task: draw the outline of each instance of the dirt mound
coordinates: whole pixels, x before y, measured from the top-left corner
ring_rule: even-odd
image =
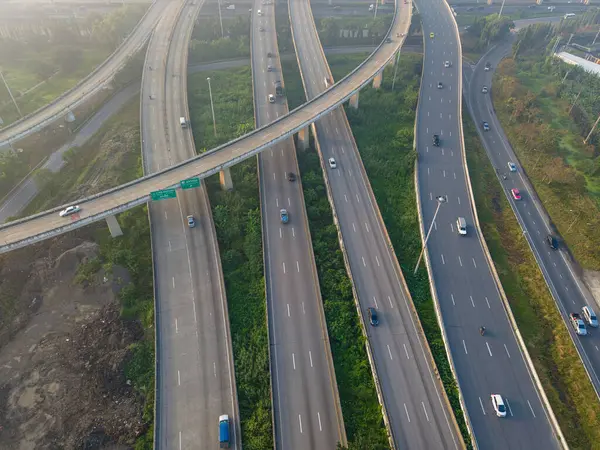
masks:
[[[39,246],[5,255],[0,262],[0,449],[127,449],[144,429],[142,418],[142,402],[135,394],[124,374],[124,368],[130,356],[129,347],[143,336],[143,330],[137,323],[121,321],[115,296],[128,274],[117,266],[109,276],[101,270],[84,286],[73,284],[79,265],[97,258],[98,248],[96,244],[78,239],[57,239],[43,249]]]

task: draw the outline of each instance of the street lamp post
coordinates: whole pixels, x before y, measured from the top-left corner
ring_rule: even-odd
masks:
[[[213,123],[214,136],[217,137],[216,123],[214,107],[212,92],[210,80],[211,80],[210,77],[207,77],[207,80],[209,88],[209,94],[210,98],[212,115]]]
[[[503,0],[499,14],[499,18],[501,17],[503,10],[505,2],[505,0]]]
[[[217,0],[218,6],[219,17],[221,33],[223,39],[224,37],[224,32],[222,18],[221,8],[221,4],[220,0]]]
[[[416,275],[418,268],[420,263],[428,241],[429,237],[435,222],[437,215],[442,204],[446,202],[447,200],[445,196],[438,196],[436,198],[438,202],[433,218],[425,239],[422,250],[420,254],[414,270],[414,274]]]
[[[22,118],[23,116],[19,107],[4,77],[1,70],[0,71],[0,77],[4,83],[4,84],[15,107],[20,117]]]

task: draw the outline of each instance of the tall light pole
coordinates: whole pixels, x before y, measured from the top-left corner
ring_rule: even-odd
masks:
[[[374,18],[378,17],[377,16],[377,14],[378,4],[379,0],[375,0]]]
[[[0,71],[0,77],[1,77],[8,92],[16,109],[17,109],[18,113],[22,119],[23,116],[13,95],[3,75],[1,69]]]
[[[591,45],[592,47],[595,43],[597,39],[600,34],[600,28],[599,30],[595,36],[594,40],[592,41]]]
[[[221,8],[221,4],[220,0],[217,0],[218,6],[219,17],[221,32],[222,38],[224,38],[224,32],[222,19]]]
[[[499,14],[499,18],[501,17],[503,10],[505,2],[505,0],[503,0],[502,3],[501,8]]]
[[[414,270],[414,275],[416,275],[419,265],[426,247],[428,240],[436,219],[436,217],[442,204],[447,201],[445,196],[438,196],[436,198],[438,202],[433,218],[425,239],[422,250],[420,254]]]
[[[214,107],[212,92],[210,80],[211,80],[210,77],[207,77],[207,80],[209,88],[209,94],[210,98],[212,115],[213,123],[214,136],[217,137],[216,123]]]
[[[589,139],[593,133],[596,127],[600,121],[600,115],[599,115],[592,128],[587,136],[584,141],[584,142],[586,145]]]
[[[394,75],[392,85],[392,92],[394,89],[396,79],[397,71],[399,63],[400,55],[400,50],[398,50],[397,55],[394,71]]]

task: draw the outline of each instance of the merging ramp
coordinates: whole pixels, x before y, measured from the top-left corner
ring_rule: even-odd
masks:
[[[159,450],[196,449],[201,441],[212,447],[218,445],[218,417],[228,413],[231,423],[232,448],[241,448],[234,373],[226,298],[216,235],[207,194],[203,182],[196,188],[179,192],[178,198],[149,204],[154,272],[157,362],[155,448]],[[150,173],[191,157],[196,153],[191,130],[180,125],[180,117],[189,118],[187,99],[187,62],[188,46],[195,19],[203,3],[180,1],[170,3],[153,35],[146,55],[146,66],[154,69],[144,71],[141,93],[141,129],[144,170]],[[187,216],[193,216],[195,227],[189,227]]]
[[[463,403],[475,445],[482,449],[557,449],[564,443],[556,423],[526,352],[479,228],[469,181],[462,131],[462,53],[457,27],[448,5],[442,0],[418,1],[417,5],[421,14],[425,39],[424,63],[417,116],[416,141],[418,155],[417,176],[417,191],[423,237],[432,225],[435,213],[439,209],[426,249],[425,257],[444,338],[459,385]],[[497,418],[491,402],[491,394],[500,394],[505,399],[507,418]],[[465,218],[467,235],[460,235],[457,224],[459,218]],[[447,201],[439,206],[437,196],[445,196]],[[434,145],[434,134],[439,135],[439,146]],[[478,329],[482,326],[486,329],[483,337]]]

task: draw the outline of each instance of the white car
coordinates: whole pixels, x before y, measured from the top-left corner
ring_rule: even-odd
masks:
[[[328,162],[330,167],[330,168],[335,169],[337,166],[336,162],[334,158],[329,158]]]
[[[61,211],[60,210],[59,216],[62,217],[70,216],[71,215],[79,212],[82,209],[77,205],[72,205],[74,206],[70,206]]]
[[[487,86],[483,86],[482,89],[482,93],[488,93],[488,88]]]
[[[515,163],[511,162],[508,162],[508,167],[511,172],[515,172],[517,171],[517,167]]]
[[[275,96],[273,94],[269,94],[268,97],[269,104],[270,103],[274,103],[275,101]]]
[[[507,409],[502,397],[500,394],[492,394],[491,396],[491,400],[493,408],[495,412],[498,417],[506,417],[507,411]]]
[[[445,61],[444,66],[445,68],[449,68],[451,65],[450,61]]]
[[[596,328],[598,327],[598,322],[597,317],[595,313],[592,308],[588,306],[584,306],[582,309],[582,315],[589,326]]]

